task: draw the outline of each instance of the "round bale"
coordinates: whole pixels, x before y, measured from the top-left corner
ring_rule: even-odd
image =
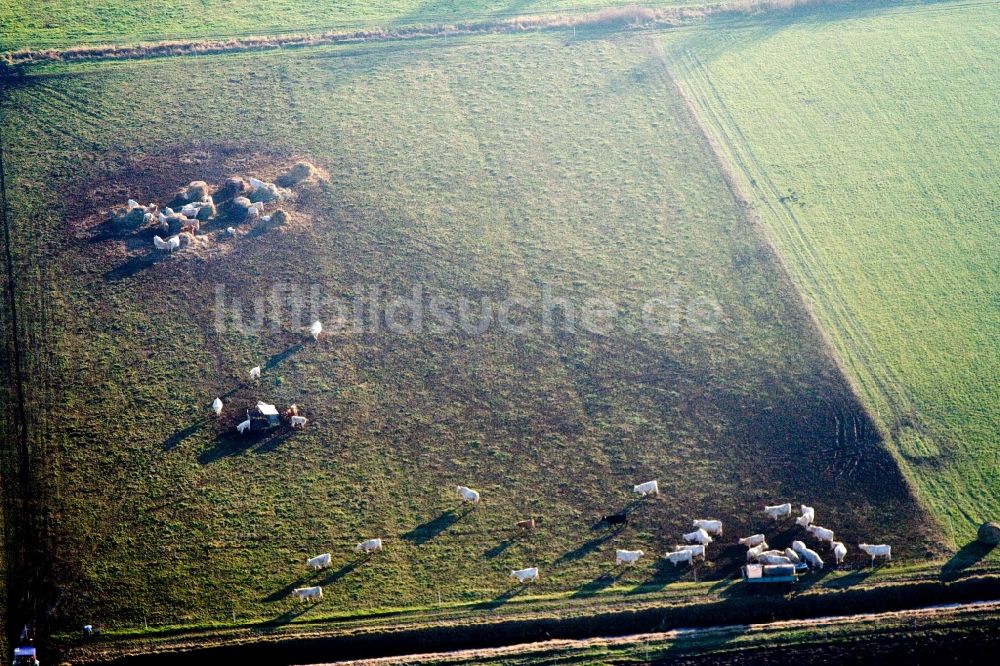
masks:
[[[995,545],[1000,544],[1000,523],[991,521],[982,524],[979,528],[977,538],[979,542],[989,545]]]
[[[217,213],[217,207],[213,204],[207,204],[199,209],[196,217],[199,221],[203,222],[208,220],[214,217]]]
[[[229,200],[244,194],[249,188],[249,184],[241,177],[235,176],[226,179],[223,185],[217,193],[215,197],[221,201]]]
[[[287,224],[291,217],[289,213],[282,209],[276,209],[270,216],[270,223],[275,226],[279,226]]]
[[[308,162],[304,161],[300,161],[288,169],[277,178],[275,182],[282,187],[291,187],[307,180],[310,180],[316,177],[318,171],[315,166]]]
[[[232,220],[237,223],[245,221],[248,215],[248,212],[252,202],[245,196],[237,196],[230,202],[229,211],[229,215]]]
[[[272,183],[268,183],[264,187],[260,187],[256,189],[248,195],[251,202],[262,202],[266,203],[287,198],[288,192]]]

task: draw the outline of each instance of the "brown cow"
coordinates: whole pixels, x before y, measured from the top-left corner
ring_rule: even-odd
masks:
[[[535,528],[536,524],[533,518],[527,519],[516,522],[516,528],[520,530],[527,531]]]

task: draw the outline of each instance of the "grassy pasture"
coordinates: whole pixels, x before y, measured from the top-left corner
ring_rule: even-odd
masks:
[[[168,2],[121,0],[8,0],[0,9],[0,52],[25,47],[60,47],[83,44],[297,33],[329,30],[447,23],[475,19],[557,13],[562,14],[636,4],[625,0],[381,0],[374,1],[356,0],[275,0],[264,5],[244,0],[172,0]],[[718,0],[654,0],[640,4],[651,7],[702,6],[718,4]]]
[[[935,547],[924,516],[828,354],[796,294],[729,190],[655,49],[646,39],[509,36],[382,45],[50,68],[27,77],[2,97],[9,201],[30,395],[31,443],[44,477],[53,556],[51,586],[63,627],[91,620],[118,627],[272,618],[280,622],[387,608],[508,599],[508,569],[537,563],[545,573],[536,593],[594,594],[610,584],[655,593],[678,578],[651,557],[623,574],[610,572],[615,547],[640,547],[652,555],[672,547],[693,516],[712,515],[727,520],[727,538],[764,527],[754,509],[777,498],[807,502],[849,543],[865,537],[901,543],[899,555],[921,558]],[[483,333],[342,334],[297,347],[302,335],[284,326],[249,335],[214,329],[215,285],[246,298],[280,283],[317,284],[326,295],[351,298],[361,286],[376,285],[386,294],[407,294],[414,283],[446,296],[538,298],[543,285],[576,302],[598,295],[618,304],[611,333]],[[298,204],[313,223],[294,234],[242,238],[228,257],[202,260],[183,253],[148,265],[125,256],[123,247],[147,247],[151,232],[109,238],[96,233],[91,215],[130,196],[163,201],[188,180],[267,170],[305,156],[327,169],[332,177]],[[313,423],[295,436],[246,443],[219,433],[206,415],[211,398],[231,391],[236,405],[261,399],[301,405]],[[655,477],[661,481],[661,499],[634,507],[635,524],[619,534],[590,529],[597,515],[629,505],[631,483]],[[644,301],[676,293],[678,325],[664,336],[637,325]],[[325,584],[325,601],[304,612],[284,595],[306,581]],[[483,506],[465,515],[451,496],[457,482],[483,491]],[[385,537],[387,551],[364,563],[349,548],[371,534]],[[514,538],[510,524],[529,513],[542,516],[541,529],[532,538]],[[730,573],[741,551],[726,545],[703,577]],[[334,570],[306,576],[304,557],[330,549]],[[244,385],[248,367],[273,359],[259,388]],[[697,312],[710,301],[722,315],[707,329]],[[783,529],[771,533],[779,545],[793,536]]]
[[[894,452],[913,484],[957,546],[969,542],[980,522],[1000,516],[1000,383],[1000,311],[996,295],[1000,292],[1000,174],[995,157],[1000,146],[1000,62],[995,45],[1000,37],[1000,10],[995,3],[942,3],[865,16],[834,14],[796,23],[778,22],[671,41],[673,64],[704,123],[735,168],[735,172],[850,373],[890,436]]]

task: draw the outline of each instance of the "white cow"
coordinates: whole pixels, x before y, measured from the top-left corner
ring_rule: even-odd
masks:
[[[832,544],[834,540],[834,531],[816,525],[812,525],[806,529],[811,534],[818,540],[828,542]]]
[[[800,555],[807,549],[806,545],[802,541],[794,540],[791,545],[792,550]]]
[[[760,555],[757,559],[758,562],[765,565],[771,565],[792,564],[792,560],[784,555],[773,554],[769,553],[765,553]]]
[[[838,565],[842,563],[847,553],[847,549],[845,545],[840,541],[836,541],[831,544],[835,561]]]
[[[230,226],[226,228],[226,231],[229,235],[234,236],[236,235],[236,231],[234,227]]]
[[[883,544],[879,545],[859,544],[860,549],[872,558],[872,566],[874,566],[875,557],[884,557],[888,560],[891,560],[891,546]]]
[[[517,580],[518,583],[525,583],[535,581],[537,581],[539,576],[537,567],[531,567],[512,571],[511,572],[511,577]]]
[[[165,213],[167,217],[175,215],[175,213],[172,208],[168,207],[164,207],[164,213]]]
[[[180,239],[179,235],[175,235],[169,238],[168,238],[166,242],[167,246],[167,250],[171,252],[176,249],[180,248]]]
[[[768,546],[765,542],[758,545],[750,548],[749,548],[746,555],[746,561],[749,562],[755,561],[760,555],[768,550]]]
[[[250,187],[254,190],[256,190],[267,186],[267,183],[253,177],[249,177],[248,179]]]
[[[168,242],[163,240],[159,235],[154,235],[153,242],[155,249],[163,251],[169,251],[170,248]]]
[[[764,511],[767,516],[773,520],[774,520],[791,515],[792,508],[790,503],[785,503],[780,505],[766,506],[764,507]]]
[[[311,324],[309,331],[314,340],[318,339],[323,329],[321,322],[317,320]]]
[[[249,430],[251,422],[249,416],[247,419],[241,422],[237,425],[237,429],[240,434],[244,434],[245,432]]]
[[[685,550],[691,552],[693,557],[698,557],[705,558],[706,554],[706,546],[699,544],[687,544],[685,545],[681,545],[675,546],[675,552],[678,551]]]
[[[306,417],[298,416],[291,416],[290,420],[292,428],[304,428],[308,420]]]
[[[147,224],[152,222],[154,218],[154,214],[151,212],[145,212],[143,218],[143,224]]]
[[[223,401],[218,397],[213,400],[211,407],[213,411],[217,417],[220,416],[223,410]]]
[[[618,549],[616,552],[616,565],[620,565],[624,563],[631,564],[635,563],[640,558],[644,555],[644,551],[640,550],[631,551]]]
[[[297,596],[300,602],[314,601],[322,598],[322,587],[318,586],[302,588],[297,588],[292,591]]]
[[[790,548],[786,548],[784,551],[784,555],[794,564],[797,564],[801,562],[801,558],[797,552]]]
[[[256,366],[251,369],[249,374],[251,379],[259,379],[261,376],[261,366]]]
[[[656,497],[658,494],[658,481],[656,480],[646,482],[633,486],[633,492],[644,497],[651,495]]]
[[[666,554],[667,559],[676,566],[678,566],[683,563],[692,563],[693,561],[694,553],[689,550],[677,550]]]
[[[799,554],[806,561],[811,568],[819,569],[823,569],[824,562],[816,552],[808,548]]]
[[[463,502],[468,502],[476,504],[480,501],[480,493],[465,486],[456,486],[456,490]]]
[[[383,547],[381,538],[374,538],[372,539],[368,539],[361,542],[356,545],[354,550],[357,552],[370,553],[377,550],[382,550]]]
[[[721,537],[723,534],[723,528],[722,521],[718,520],[695,519],[692,523],[693,527],[703,529],[711,535]]]
[[[128,199],[127,204],[128,210],[133,210],[131,209],[137,208],[141,206],[136,200],[132,199]]]
[[[696,543],[706,545],[712,542],[713,540],[704,529],[700,528],[690,533],[682,534],[684,540],[690,543]]]
[[[761,544],[765,542],[765,534],[755,534],[748,537],[738,539],[738,543],[741,545],[747,546],[748,548],[756,546]]]
[[[316,570],[331,566],[331,553],[325,553],[308,559],[306,563],[309,568]]]
[[[802,504],[800,507],[801,516],[796,519],[797,524],[804,528],[808,528],[815,520],[815,512],[813,507]]]

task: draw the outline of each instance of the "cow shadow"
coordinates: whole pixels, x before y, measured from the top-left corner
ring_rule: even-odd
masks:
[[[324,578],[315,584],[322,586],[331,585],[344,578],[372,558],[372,554],[368,553],[360,556],[342,566],[336,570],[331,572]]]
[[[293,344],[284,350],[273,355],[264,363],[263,368],[265,370],[270,370],[272,369],[298,352],[304,347],[304,343],[299,342]]]
[[[167,257],[168,253],[159,252],[138,255],[129,259],[124,263],[108,271],[104,275],[105,282],[113,282],[127,279],[159,262],[163,258]]]
[[[669,584],[682,579],[688,572],[692,570],[692,565],[684,565],[676,566],[665,557],[657,560],[654,566],[653,575],[649,579],[638,584],[628,592],[629,595],[642,594],[660,591]]]
[[[605,543],[618,534],[622,530],[611,531],[588,540],[576,548],[561,555],[554,563],[556,565],[581,559],[598,548]]]
[[[487,559],[493,559],[501,555],[508,548],[516,541],[512,538],[507,538],[483,553],[483,557]]]
[[[944,581],[956,580],[965,570],[981,561],[995,549],[997,545],[984,544],[976,539],[964,546],[951,557],[943,566],[940,573],[940,579]]]
[[[295,589],[302,587],[307,580],[309,576],[300,576],[298,579],[265,597],[262,601],[268,603],[272,603],[288,597]]]
[[[617,582],[623,574],[615,574],[605,571],[594,579],[586,583],[572,593],[569,598],[586,598],[594,596]]]
[[[240,434],[229,431],[217,434],[212,447],[199,454],[196,461],[201,465],[208,465],[225,458],[251,452],[262,454],[271,452],[275,450],[292,435],[293,431],[286,426],[280,426],[269,430]]]
[[[828,581],[823,583],[823,587],[833,589],[845,589],[865,581],[868,578],[875,572],[875,569],[869,568],[858,569],[850,573]]]
[[[278,616],[270,620],[261,623],[259,626],[264,627],[274,627],[284,625],[293,621],[313,608],[317,604],[313,603],[302,603],[299,607],[293,608]]]
[[[169,437],[162,443],[161,448],[164,451],[169,451],[178,446],[184,441],[198,432],[207,423],[207,419],[201,419],[183,429],[178,431]]]
[[[527,585],[522,585],[518,584],[510,588],[491,600],[477,604],[472,607],[475,610],[493,610],[502,606],[523,592]]]
[[[431,541],[470,513],[471,509],[467,508],[460,512],[453,509],[448,509],[433,519],[415,527],[402,535],[403,539],[411,542],[417,545],[421,545]]]

